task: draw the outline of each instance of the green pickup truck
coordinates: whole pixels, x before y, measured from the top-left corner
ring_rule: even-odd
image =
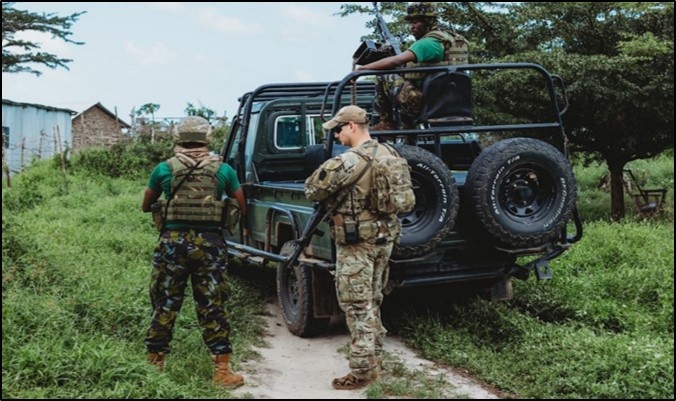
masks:
[[[511,278],[527,279],[532,271],[540,281],[553,276],[548,263],[582,237],[582,226],[576,210],[576,183],[567,155],[565,132],[561,118],[568,106],[563,80],[533,63],[429,67],[415,71],[425,73],[423,111],[417,128],[370,132],[374,138],[392,143],[409,162],[416,200],[414,211],[400,215],[403,236],[391,255],[388,292],[404,287],[461,284],[486,291],[495,300],[509,299],[512,295]],[[222,152],[223,159],[235,169],[246,194],[248,214],[238,227],[225,233],[230,256],[249,264],[277,266],[277,294],[288,329],[297,336],[308,337],[324,333],[332,315],[339,313],[334,286],[335,250],[321,205],[315,205],[304,197],[304,180],[325,160],[346,150],[325,135],[320,125],[345,104],[356,104],[371,112],[373,125],[379,120],[374,110],[375,81],[388,71],[362,71],[350,73],[339,82],[268,84],[243,95]],[[474,83],[506,73],[527,75],[539,84],[527,91],[541,95],[539,121],[512,118],[507,123],[496,123],[500,116],[483,109],[472,90]],[[566,233],[574,228],[574,236]]]

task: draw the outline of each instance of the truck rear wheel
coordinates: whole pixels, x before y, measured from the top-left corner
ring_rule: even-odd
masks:
[[[576,185],[572,169],[568,161],[561,152],[546,142],[531,138],[511,138],[499,142],[483,150],[469,169],[465,186],[466,204],[473,212],[480,225],[498,244],[514,247],[535,247],[555,239],[570,218],[574,207],[576,196]]]
[[[277,294],[283,317],[289,331],[293,334],[300,337],[312,337],[324,333],[329,326],[330,318],[314,318],[313,284],[311,268],[296,263],[292,266],[285,267],[278,263],[277,272]],[[289,256],[296,246],[294,241],[288,241],[282,247],[280,255]]]
[[[394,246],[392,256],[403,258],[420,256],[434,249],[440,241],[444,239],[454,225],[459,207],[459,196],[454,176],[446,164],[434,154],[424,149],[414,146],[400,144],[395,146],[400,155],[407,160],[411,169],[411,176],[416,202],[413,211],[398,215],[402,225],[402,230],[400,242]]]

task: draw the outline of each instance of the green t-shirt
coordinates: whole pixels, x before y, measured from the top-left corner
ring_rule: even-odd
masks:
[[[422,38],[413,43],[409,49],[412,52],[417,56],[417,63],[430,63],[443,61],[444,57],[444,46],[440,41],[434,38],[429,37],[425,38]]]
[[[166,200],[171,190],[171,184],[173,176],[168,163],[165,161],[158,164],[153,170],[149,179],[148,187],[154,191],[162,191]],[[235,191],[241,187],[235,171],[229,164],[223,163],[215,174],[218,181],[218,199],[221,199],[223,193],[230,195]],[[218,226],[210,222],[206,222],[187,224],[181,224],[168,221],[165,226],[167,229],[186,228],[218,229]]]

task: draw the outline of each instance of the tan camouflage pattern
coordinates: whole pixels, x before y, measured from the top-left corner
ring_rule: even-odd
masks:
[[[383,245],[377,245],[362,241],[353,245],[336,245],[336,288],[339,305],[345,314],[346,320],[351,336],[349,356],[349,366],[353,374],[359,378],[368,378],[372,372],[378,371],[380,365],[385,335],[387,331],[382,324],[380,310],[383,299],[383,289],[387,282],[389,274],[389,258],[394,244],[390,241]]]
[[[232,353],[232,348],[229,339],[229,326],[224,308],[224,303],[228,296],[227,275],[227,252],[226,245],[220,234],[190,230],[167,230],[162,234],[153,256],[153,267],[151,275],[150,296],[153,310],[152,317],[145,341],[149,353],[169,353],[175,321],[184,301],[184,294],[189,278],[193,289],[193,296],[199,324],[202,330],[202,339],[211,352],[216,355]]]
[[[335,201],[342,189],[350,186],[369,163],[357,152],[365,152],[370,153],[377,144],[377,140],[370,140],[333,158],[326,161],[305,180],[305,194],[308,199],[317,202],[327,201],[327,208],[334,205],[330,202]],[[375,216],[368,208],[368,197],[370,193],[371,181],[371,174],[365,173],[361,177],[356,185],[337,208],[335,213],[354,216],[361,221],[375,220]]]
[[[205,118],[197,116],[189,116],[182,119],[173,129],[172,136],[175,143],[190,142],[195,142],[209,144],[211,141],[213,135],[211,126]]]
[[[433,38],[439,41],[444,47],[444,57],[442,61],[436,62],[426,62],[422,63],[410,62],[405,65],[406,68],[413,68],[437,66],[459,65],[468,63],[469,47],[468,41],[461,35],[454,32],[449,31],[433,30],[424,35],[421,39],[428,38]],[[411,80],[415,85],[420,87],[422,81],[426,76],[426,74],[420,73],[408,73],[403,75],[406,80]]]
[[[218,180],[216,176],[222,162],[213,162],[192,170],[181,162],[177,157],[171,157],[167,162],[172,172],[172,179],[171,186],[174,193],[167,209],[167,222],[211,222],[220,224],[223,218],[222,214],[226,205],[218,199]],[[165,210],[166,200],[159,200],[163,210]]]
[[[336,288],[339,305],[345,314],[347,325],[351,334],[349,365],[355,377],[366,379],[379,369],[379,359],[382,352],[384,338],[387,332],[381,323],[380,309],[383,299],[383,288],[387,282],[389,274],[389,258],[395,241],[400,233],[400,223],[396,216],[382,216],[378,221],[369,206],[372,181],[372,175],[366,172],[359,180],[349,195],[344,198],[332,217],[332,235],[336,243]],[[335,201],[339,193],[355,181],[367,163],[367,158],[361,155],[371,155],[377,146],[377,153],[384,152],[389,153],[386,148],[379,146],[377,140],[370,140],[324,163],[305,181],[305,193],[309,199],[317,202],[328,201]],[[346,245],[340,238],[345,238],[345,234],[339,232],[343,229],[334,222],[344,219],[353,219],[359,222],[358,230],[360,239],[356,244]]]

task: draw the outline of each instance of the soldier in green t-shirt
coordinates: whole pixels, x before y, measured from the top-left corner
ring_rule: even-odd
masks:
[[[243,192],[234,170],[217,155],[212,155],[208,147],[212,137],[212,130],[207,120],[201,117],[192,116],[181,119],[174,131],[174,156],[156,166],[151,175],[143,199],[141,208],[146,213],[157,207],[161,214],[158,226],[161,232],[158,244],[153,255],[150,291],[152,307],[152,317],[145,341],[148,362],[163,370],[173,335],[174,323],[182,306],[188,279],[192,284],[192,291],[203,339],[210,352],[214,365],[214,382],[219,385],[232,388],[244,384],[243,376],[231,372],[229,364],[232,348],[229,338],[230,330],[224,307],[227,295],[227,250],[221,226],[224,203],[220,197],[225,193],[238,201],[242,215],[246,214],[246,204]],[[164,192],[166,199],[159,199]]]
[[[462,36],[452,31],[443,31],[438,28],[438,21],[435,3],[424,2],[411,4],[407,9],[407,19],[412,34],[416,40],[409,49],[399,54],[378,60],[369,64],[356,66],[354,70],[378,70],[391,69],[402,66],[409,68],[444,65],[468,64],[468,41]],[[403,128],[413,128],[415,121],[420,114],[422,101],[422,84],[423,74],[414,74],[410,73],[403,76],[394,74],[378,80],[376,104],[376,108],[380,116],[380,122],[371,128],[373,130],[396,129],[393,110],[395,106],[399,108]]]

